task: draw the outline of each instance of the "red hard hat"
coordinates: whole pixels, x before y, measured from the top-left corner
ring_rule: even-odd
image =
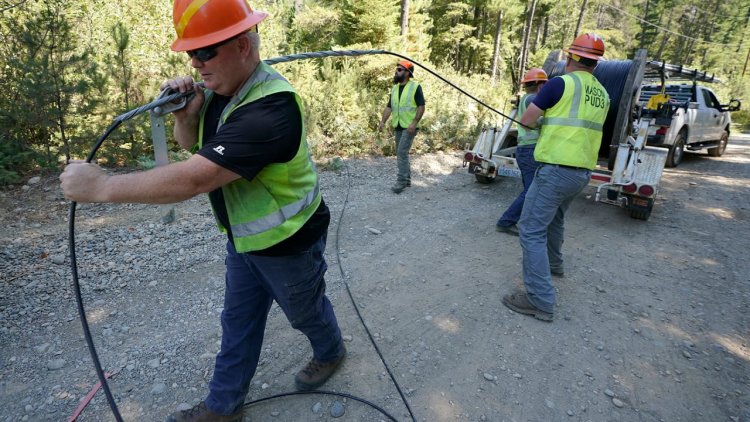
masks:
[[[187,51],[209,46],[233,37],[248,30],[262,21],[269,15],[265,12],[253,11],[245,0],[175,0],[173,8],[173,21],[177,36],[171,47],[173,51]]]
[[[413,76],[414,67],[413,63],[410,62],[406,60],[402,60],[398,62],[398,65],[403,67]]]
[[[548,77],[546,72],[540,68],[530,68],[522,78],[521,83],[548,81]]]
[[[592,33],[587,33],[580,35],[576,38],[568,49],[564,49],[565,52],[597,61],[601,59],[605,52],[605,48],[603,40],[599,35]]]

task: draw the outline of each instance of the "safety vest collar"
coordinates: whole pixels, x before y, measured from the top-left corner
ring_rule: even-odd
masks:
[[[242,103],[247,100],[247,94],[255,87],[260,84],[273,80],[280,80],[288,82],[282,75],[274,71],[271,71],[269,66],[262,62],[260,62],[251,76],[245,81],[236,94],[232,97],[230,101],[224,108],[216,128],[217,132],[221,126],[225,123],[226,119],[233,109]],[[204,104],[204,108],[209,102],[213,92],[208,91]]]

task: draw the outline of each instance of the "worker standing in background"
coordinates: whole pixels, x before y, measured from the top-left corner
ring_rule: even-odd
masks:
[[[393,79],[394,83],[389,100],[384,110],[381,121],[377,127],[380,132],[390,116],[395,133],[395,143],[397,155],[397,164],[398,170],[396,183],[391,188],[394,193],[400,193],[407,187],[411,186],[411,175],[409,159],[409,151],[418,130],[418,125],[425,111],[425,102],[421,86],[417,82],[412,80],[414,69],[414,64],[406,60],[400,60],[397,65]]]
[[[503,297],[502,302],[513,311],[532,316],[539,320],[552,322],[556,298],[550,275],[563,276],[564,272],[561,249],[564,237],[564,217],[569,206],[578,193],[588,184],[591,172],[596,166],[603,128],[610,103],[609,97],[605,89],[593,75],[593,71],[605,52],[604,42],[597,34],[588,33],[578,36],[568,49],[564,50],[567,54],[565,75],[549,80],[538,94],[521,118],[521,124],[532,128],[536,127],[538,119],[542,117],[540,133],[533,157],[541,164],[527,193],[519,222],[520,243],[523,250],[523,279],[526,291],[518,290]]]
[[[521,173],[523,189],[502,215],[496,224],[496,231],[518,236],[518,230],[516,226],[521,214],[526,194],[532,182],[539,164],[534,158],[534,150],[539,134],[539,129],[527,129],[521,125],[517,125],[517,146],[515,154],[515,158]],[[519,101],[517,116],[522,116],[548,79],[546,72],[539,68],[530,68],[521,80],[525,93]]]
[[[325,294],[326,285],[324,277],[327,267],[324,256],[330,213],[321,195],[317,172],[310,156],[306,140],[301,99],[285,78],[260,60],[260,38],[256,27],[268,14],[252,10],[245,0],[175,0],[173,12],[177,39],[172,45],[173,51],[186,51],[192,66],[204,81],[205,90],[196,86],[191,76],[170,79],[161,86],[181,92],[195,91],[195,96],[183,109],[175,111],[174,139],[184,148],[196,152],[187,160],[141,172],[109,176],[96,165],[79,162],[71,162],[60,177],[65,197],[78,202],[173,203],[207,192],[219,229],[227,234],[224,303],[221,315],[222,337],[207,397],[193,408],[172,413],[167,422],[240,422],[243,417],[243,405],[259,361],[267,318],[273,302],[277,302],[292,326],[304,334],[312,347],[312,358],[295,376],[295,384],[298,390],[314,389],[324,383],[340,366],[346,354],[333,306]],[[180,312],[192,312],[186,302]]]

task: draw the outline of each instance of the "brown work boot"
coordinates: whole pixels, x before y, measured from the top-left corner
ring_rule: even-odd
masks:
[[[392,186],[391,189],[394,193],[399,194],[404,190],[407,186],[405,182],[398,182]]]
[[[565,276],[564,270],[561,268],[559,269],[551,269],[551,275],[560,278],[564,278]]]
[[[189,409],[172,413],[166,420],[165,422],[241,422],[243,418],[243,408],[230,415],[222,415],[212,411],[206,407],[206,403],[202,401],[197,405]]]
[[[517,291],[503,297],[502,301],[505,306],[516,312],[523,314],[532,316],[539,320],[547,322],[553,322],[553,313],[546,312],[539,309],[529,302],[525,292]]]
[[[514,236],[519,236],[519,232],[517,226],[515,225],[510,226],[506,226],[496,225],[496,231],[499,232],[508,234]]]
[[[346,355],[346,350],[344,347],[342,354],[336,359],[330,362],[320,362],[313,357],[303,369],[299,371],[295,377],[295,385],[298,390],[309,390],[314,389],[325,383],[335,372],[344,360]]]

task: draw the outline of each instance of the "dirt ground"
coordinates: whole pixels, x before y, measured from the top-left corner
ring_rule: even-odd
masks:
[[[462,168],[458,152],[418,156],[413,159],[413,186],[398,196],[389,191],[395,172],[395,159],[378,157],[345,160],[343,169],[321,171],[322,188],[332,214],[328,240],[328,294],[334,304],[349,353],[341,370],[323,388],[371,401],[400,422],[412,419],[389,373],[390,369],[417,421],[750,421],[750,223],[750,136],[734,136],[723,158],[688,153],[679,168],[668,169],[650,221],[631,220],[622,209],[593,202],[593,188],[588,188],[573,202],[566,221],[565,278],[554,280],[560,302],[551,325],[511,312],[501,304],[501,297],[521,282],[521,251],[517,238],[494,231],[495,220],[521,189],[520,180],[502,178],[489,185],[479,184]],[[78,210],[77,247],[84,301],[102,364],[109,371],[118,371],[109,382],[125,421],[160,421],[176,408],[195,404],[204,397],[218,346],[223,283],[223,239],[215,230],[205,198],[196,198],[176,206],[176,222],[160,224],[163,206],[85,205]],[[97,381],[81,329],[71,285],[67,240],[67,206],[53,176],[31,185],[1,193],[0,268],[0,421],[67,419]],[[305,337],[292,330],[276,306],[269,319],[263,353],[248,399],[253,400],[293,390],[293,375],[311,355]],[[388,420],[388,416],[352,398],[323,395],[301,395],[276,399],[248,407],[245,421]],[[114,420],[101,391],[80,416],[81,422]],[[347,293],[347,285],[389,371],[379,357]],[[342,404],[345,414],[336,420],[330,412]]]

